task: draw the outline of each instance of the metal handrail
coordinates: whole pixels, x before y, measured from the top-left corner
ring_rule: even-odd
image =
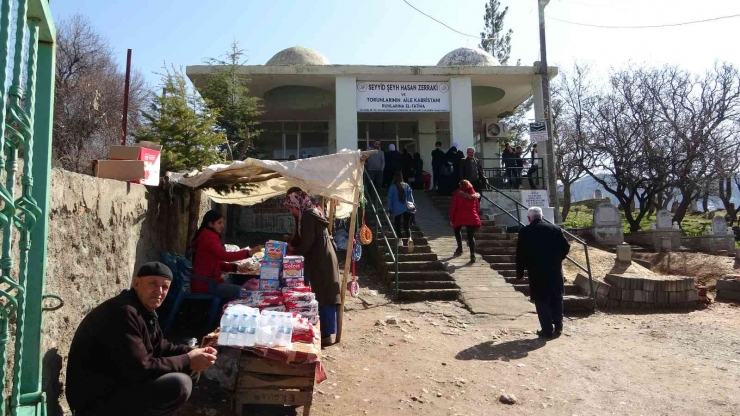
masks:
[[[379,195],[375,186],[366,169],[364,172],[365,191],[370,194],[370,198],[366,198],[366,199],[373,211],[373,213],[376,219],[376,236],[381,234],[380,231],[382,230],[382,237],[391,256],[394,264],[395,284],[394,295],[398,297],[399,285],[398,254],[399,238],[389,218],[384,212],[382,200]],[[386,235],[380,218],[385,218],[388,226],[393,234],[394,248],[391,247],[388,237]],[[379,214],[372,197],[374,195],[378,202],[382,214]],[[371,189],[372,193],[367,191]]]
[[[565,257],[577,267],[586,273],[587,273],[589,279],[590,295],[593,299],[595,296],[593,282],[588,251],[588,244],[584,241],[556,224],[555,224],[543,217],[542,220],[548,223],[560,228],[562,232],[584,247],[586,263],[585,267],[569,256]],[[498,192],[506,198],[515,203],[516,207],[528,208],[497,188],[487,184],[484,190],[489,191]],[[525,226],[518,217],[519,210],[517,208],[517,217],[515,217],[509,212],[496,203],[491,200],[484,195],[480,196],[496,207],[504,212],[517,222],[521,226]]]

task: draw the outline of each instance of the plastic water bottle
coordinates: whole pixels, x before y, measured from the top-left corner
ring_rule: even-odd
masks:
[[[275,337],[276,323],[276,314],[273,312],[266,313],[263,311],[257,333],[257,339],[256,343],[262,346],[271,347],[275,346],[276,341]]]
[[[227,345],[231,345],[233,346],[237,345],[238,339],[238,328],[239,322],[238,324],[239,317],[238,312],[230,313],[229,330],[229,335],[227,341]]]
[[[228,338],[230,331],[230,309],[228,309],[223,313],[220,324],[220,329],[218,341],[218,345],[228,345]]]
[[[237,336],[235,345],[240,346],[246,346],[247,327],[248,323],[247,322],[249,317],[246,311],[240,315],[237,323],[237,330],[238,334]]]
[[[279,346],[286,347],[291,345],[293,324],[292,321],[292,316],[289,314],[280,314],[278,328],[276,339],[276,345]]]
[[[259,324],[258,319],[258,312],[255,310],[249,314],[246,320],[245,327],[245,332],[242,345],[247,347],[251,347],[255,345],[257,336],[257,329]]]

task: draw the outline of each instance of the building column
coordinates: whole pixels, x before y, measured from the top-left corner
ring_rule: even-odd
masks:
[[[435,148],[435,144],[437,140],[436,127],[436,120],[433,118],[421,117],[418,121],[418,150],[424,163],[424,169],[431,173],[432,172],[431,161],[431,153]]]
[[[538,75],[533,78],[532,84],[533,92],[533,105],[535,120],[537,122],[544,122],[545,120],[542,83],[541,75]],[[543,178],[543,183],[538,185],[543,189],[549,188],[548,176],[549,170],[547,154],[547,149],[546,142],[538,142],[538,152],[539,156],[542,160],[541,172],[539,173]]]
[[[452,143],[458,143],[458,150],[465,152],[466,148],[474,146],[473,116],[472,103],[472,86],[470,77],[454,77],[450,79],[450,131]]]
[[[336,121],[336,151],[344,149],[356,150],[358,139],[357,122],[358,124],[357,109],[357,100],[356,77],[346,77],[342,76],[335,79],[336,95],[335,101],[336,109],[335,115]]]
[[[337,152],[337,145],[336,124],[336,120],[329,120],[328,125],[328,149],[330,154]]]

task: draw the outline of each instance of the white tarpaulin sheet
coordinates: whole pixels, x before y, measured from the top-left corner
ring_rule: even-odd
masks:
[[[338,201],[336,217],[341,218],[351,215],[355,192],[362,187],[362,156],[371,154],[375,152],[350,151],[345,149],[335,154],[292,161],[282,162],[249,158],[243,161],[236,161],[229,165],[221,164],[211,165],[202,172],[195,171],[185,174],[172,173],[168,174],[171,183],[176,183],[195,188],[200,188],[214,201],[221,204],[254,205],[276,196],[283,195],[291,186],[297,186],[311,195],[323,196]]]

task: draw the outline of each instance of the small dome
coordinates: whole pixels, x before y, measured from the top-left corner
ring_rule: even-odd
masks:
[[[314,50],[307,48],[297,46],[282,50],[273,56],[266,64],[274,66],[279,65],[330,65],[330,64],[326,57]]]
[[[471,48],[463,47],[454,50],[445,55],[438,63],[437,66],[499,66],[498,60],[493,56],[484,50],[477,48]]]

